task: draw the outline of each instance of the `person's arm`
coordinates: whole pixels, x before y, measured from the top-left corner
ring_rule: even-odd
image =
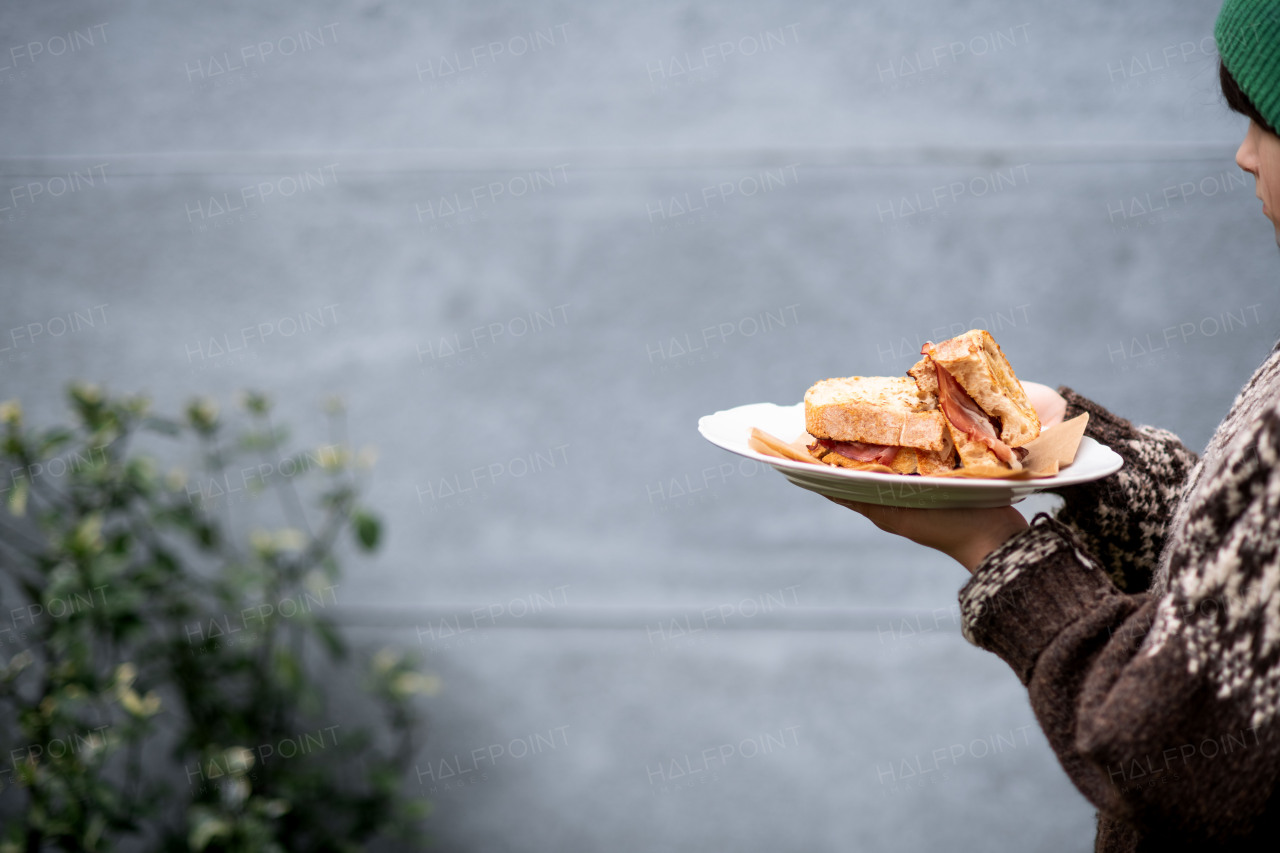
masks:
[[[1117,826],[1139,826],[1144,832],[1199,843],[1216,834],[1246,833],[1266,807],[1280,767],[1280,735],[1273,723],[1280,692],[1280,452],[1280,415],[1242,439],[1240,452],[1195,493],[1198,501],[1171,555],[1173,575],[1164,598],[1121,590],[1078,530],[1044,514],[1027,527],[1012,507],[984,510],[899,509],[847,503],[884,529],[952,555],[974,573],[960,595],[965,638],[1005,659],[1028,688],[1032,706],[1061,763],[1078,788]],[[1131,481],[1108,490],[1074,494],[1078,519],[1087,515],[1090,500],[1103,523],[1112,511],[1130,520],[1163,511],[1151,540],[1162,542],[1169,536],[1168,517],[1195,458],[1170,434],[1131,425],[1096,407],[1091,411],[1095,433],[1125,457]],[[1125,548],[1123,542],[1108,551],[1113,559],[1155,560],[1159,549]],[[1087,527],[1107,529],[1100,523],[1077,521]],[[1162,492],[1143,495],[1144,485]]]
[[[1260,423],[1210,482],[1198,489],[1186,529],[1173,544],[1168,595],[1124,594],[1075,531],[1045,514],[1005,541],[982,561],[959,596],[965,638],[1003,658],[1028,688],[1032,707],[1059,759],[1079,790],[1107,817],[1150,834],[1180,838],[1194,845],[1254,830],[1265,813],[1280,771],[1280,733],[1275,726],[1280,670],[1280,470],[1280,416]]]
[[[1124,466],[1114,475],[1101,480],[1054,490],[1066,501],[1055,517],[1074,531],[1120,589],[1134,593],[1147,588],[1166,539],[1169,520],[1184,487],[1198,462],[1197,455],[1170,432],[1147,426],[1137,426],[1064,386],[1058,389],[1066,404],[1066,420],[1085,412],[1090,415],[1086,434],[1115,451],[1124,459]]]

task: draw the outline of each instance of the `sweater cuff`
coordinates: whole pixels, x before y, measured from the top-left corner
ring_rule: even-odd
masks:
[[[1086,553],[1071,530],[1046,514],[1039,514],[1027,529],[1014,535],[984,559],[959,594],[962,632],[967,640],[998,655],[1010,665],[1024,684],[1028,683],[1038,655],[1066,627],[1107,598],[1119,593],[1099,565]]]

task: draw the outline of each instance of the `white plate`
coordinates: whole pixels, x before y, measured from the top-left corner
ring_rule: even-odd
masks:
[[[947,478],[860,471],[832,466],[809,464],[761,454],[748,446],[749,429],[757,427],[787,442],[804,432],[804,403],[787,406],[757,402],[699,418],[698,429],[705,438],[725,450],[772,465],[795,485],[835,498],[893,506],[916,507],[997,507],[1017,503],[1029,495],[1043,490],[1101,479],[1122,468],[1123,459],[1109,448],[1086,436],[1082,440],[1073,463],[1053,477],[1017,481]]]

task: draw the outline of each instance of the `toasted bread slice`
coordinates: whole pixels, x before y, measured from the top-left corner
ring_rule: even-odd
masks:
[[[1010,466],[1000,461],[996,454],[984,443],[970,437],[961,430],[957,429],[948,422],[947,429],[951,440],[954,444],[959,463],[957,467],[966,468],[999,468],[1008,469]]]
[[[917,451],[917,473],[926,476],[943,474],[952,470],[957,467],[958,462],[956,449],[950,433],[949,423],[944,435],[944,449],[939,451]]]
[[[928,408],[937,408],[939,404],[938,396],[939,390],[935,366],[928,357],[922,357],[914,366],[907,371],[908,375],[914,379],[925,403]]]
[[[805,420],[807,432],[817,438],[906,447],[938,452],[945,450],[946,419],[938,409],[929,409],[915,382],[909,377],[853,377],[825,379],[811,386],[805,394]]]
[[[1001,440],[1011,447],[1021,447],[1039,436],[1041,427],[1038,417],[1000,347],[986,330],[975,329],[934,346],[930,355],[935,364],[948,372],[985,412],[999,420]],[[921,393],[927,396],[928,387],[920,384]],[[936,397],[936,376],[933,376],[933,391]]]

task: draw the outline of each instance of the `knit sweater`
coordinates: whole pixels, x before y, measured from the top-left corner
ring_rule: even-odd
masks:
[[[1079,790],[1098,810],[1097,851],[1242,850],[1280,848],[1280,719],[1276,719],[1280,685],[1280,347],[1279,343],[1240,393],[1200,459],[1169,432],[1131,423],[1064,387],[1068,416],[1089,412],[1088,434],[1122,455],[1125,467],[1109,478],[1060,490],[1065,505],[1053,517],[1043,514],[985,558],[959,596],[966,639],[1004,658],[1028,689],[1032,708],[1063,767]]]

